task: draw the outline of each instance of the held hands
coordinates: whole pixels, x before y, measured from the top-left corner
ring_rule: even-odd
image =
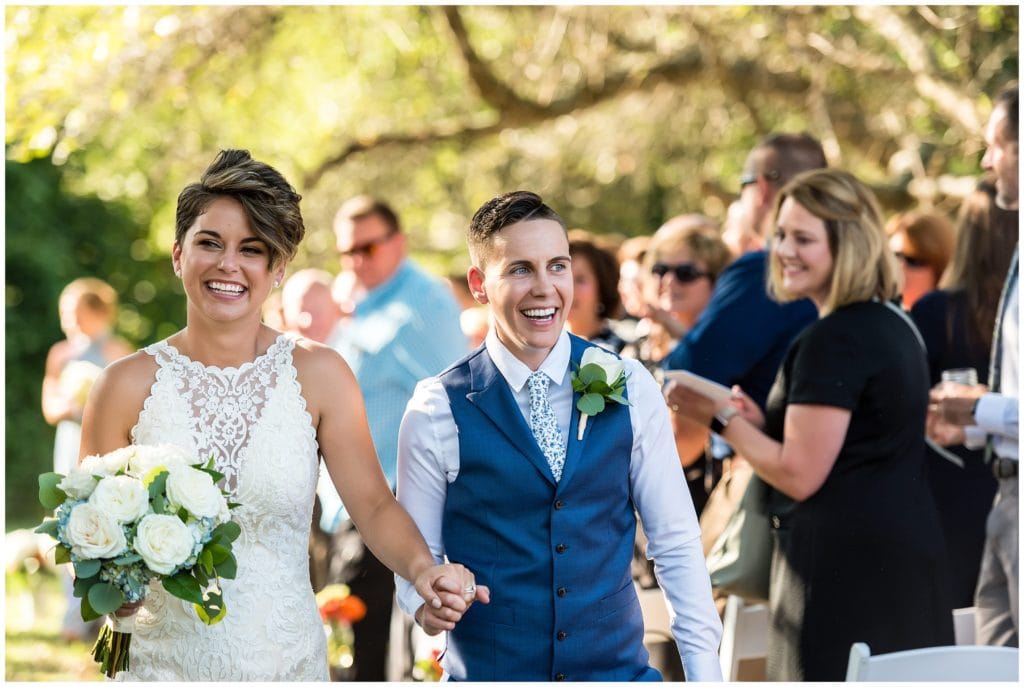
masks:
[[[428,635],[435,635],[443,631],[451,631],[474,601],[489,603],[489,589],[484,585],[476,586],[474,574],[459,563],[432,566],[419,575],[415,582],[416,589],[425,602],[416,612],[416,620]]]

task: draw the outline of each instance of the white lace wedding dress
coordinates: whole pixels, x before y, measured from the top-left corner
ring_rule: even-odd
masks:
[[[237,579],[222,581],[227,614],[220,623],[209,627],[198,620],[192,604],[172,597],[155,580],[143,607],[138,613],[131,647],[130,670],[117,675],[119,680],[232,681],[294,681],[329,680],[325,636],[310,584],[307,547],[318,468],[318,446],[292,362],[293,340],[282,334],[261,357],[238,368],[209,368],[180,354],[174,347],[162,341],[143,349],[159,363],[155,382],[131,435],[134,444],[174,443],[206,460],[212,453],[217,470],[225,474],[232,500],[243,504],[231,513],[243,532],[233,545],[238,565]]]

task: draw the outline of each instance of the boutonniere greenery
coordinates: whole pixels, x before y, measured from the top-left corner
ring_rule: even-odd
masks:
[[[581,394],[575,406],[580,412],[577,440],[582,440],[588,418],[603,411],[609,401],[625,405],[630,405],[624,395],[626,377],[622,360],[598,346],[591,346],[584,351],[579,367],[571,373],[570,378],[574,392]]]

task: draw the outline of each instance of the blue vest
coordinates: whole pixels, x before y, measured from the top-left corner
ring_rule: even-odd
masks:
[[[491,591],[491,604],[474,604],[449,635],[444,669],[456,680],[575,681],[661,680],[660,674],[648,665],[648,653],[643,645],[643,620],[629,570],[636,525],[629,476],[633,436],[628,407],[610,402],[602,413],[589,419],[582,441],[577,440],[579,413],[574,406],[562,479],[556,483],[509,387],[483,346],[441,375],[459,433],[460,463],[458,478],[448,486],[443,522],[443,538],[448,559],[466,565]],[[572,336],[571,360],[577,364],[589,342]]]

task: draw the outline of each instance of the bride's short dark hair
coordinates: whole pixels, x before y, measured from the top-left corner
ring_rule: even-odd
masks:
[[[220,151],[213,162],[202,175],[199,182],[190,184],[183,189],[177,200],[175,242],[180,243],[188,230],[216,198],[227,197],[235,199],[242,205],[253,231],[268,246],[271,269],[294,256],[305,231],[299,205],[301,197],[281,173],[267,164],[253,159],[247,150],[229,149]]]

